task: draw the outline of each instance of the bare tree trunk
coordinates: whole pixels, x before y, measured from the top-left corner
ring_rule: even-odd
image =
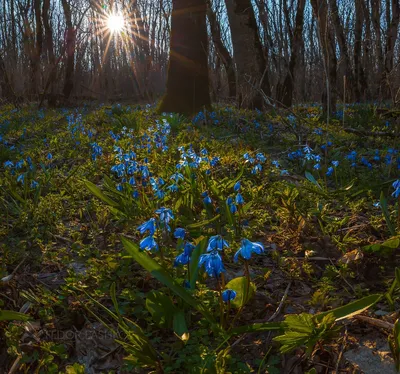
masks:
[[[292,106],[293,96],[293,92],[295,80],[295,70],[298,58],[298,54],[302,51],[303,38],[302,36],[303,32],[304,16],[304,12],[306,0],[298,0],[296,16],[295,24],[295,28],[292,39],[291,44],[291,55],[289,64],[289,68],[284,81],[283,86],[283,91],[282,102],[285,106],[290,107]]]
[[[329,4],[331,11],[331,15],[334,28],[340,51],[340,61],[339,66],[342,65],[342,71],[346,77],[346,79],[348,90],[348,101],[352,100],[354,95],[354,89],[356,84],[354,81],[350,60],[348,48],[342,23],[340,19],[339,12],[336,0],[329,0]],[[343,92],[342,95],[343,98]]]
[[[49,20],[49,16],[50,0],[43,0],[43,22],[45,33],[45,42],[48,59],[48,66],[49,72],[45,89],[45,91],[49,88],[48,98],[48,102],[50,106],[55,106],[56,102],[55,94],[54,89],[54,85],[56,80],[57,72],[57,68],[56,59],[54,54],[54,50],[52,30],[51,25]]]
[[[400,19],[400,9],[399,0],[392,0],[392,18],[389,25],[386,36],[385,55],[384,70],[382,79],[383,83],[384,90],[383,97],[388,99],[391,98],[390,73],[392,72],[394,64],[394,49],[397,37],[398,31],[398,27]]]
[[[211,103],[209,88],[208,55],[208,42],[206,18],[206,4],[205,0],[173,0],[173,7],[171,25],[170,48],[170,60],[168,69],[167,90],[159,108],[159,112],[175,112],[190,115],[202,110],[205,108],[210,109]]]
[[[16,97],[12,88],[11,83],[8,77],[4,61],[0,53],[0,86],[2,93],[2,97],[7,101],[11,102],[15,102]]]
[[[369,85],[369,78],[371,71],[372,67],[371,60],[371,49],[372,51],[371,44],[372,39],[371,32],[371,24],[370,9],[369,0],[362,0],[363,15],[365,20],[366,27],[365,28],[365,36],[363,44],[363,69],[364,75],[363,73],[364,82],[363,80],[362,85],[364,92],[364,100],[371,100]]]
[[[328,17],[328,6],[325,0],[311,0],[311,4],[313,8],[314,13],[318,20],[318,27],[319,39],[324,61],[324,67],[326,78],[326,90],[323,94],[322,100],[324,113],[328,115],[336,112],[336,103],[337,99],[336,90],[336,80],[337,78],[336,73],[337,63],[336,54],[333,36],[329,26]]]
[[[76,31],[73,26],[72,21],[71,7],[67,0],[61,0],[63,8],[65,18],[66,22],[66,56],[66,66],[64,87],[63,90],[64,100],[68,100],[72,92],[74,84],[74,65],[75,55],[76,35]]]
[[[252,4],[250,0],[225,0],[230,24],[231,28],[232,42],[234,53],[234,58],[237,70],[237,97],[239,106],[246,108],[262,108],[263,104],[263,99],[259,91],[260,87],[266,95],[270,96],[271,92],[268,74],[268,66],[266,66],[263,52],[263,48],[259,37],[257,25]]]
[[[361,97],[364,92],[365,87],[364,78],[364,74],[361,62],[362,60],[362,40],[363,23],[362,4],[362,0],[356,0],[355,13],[355,29],[354,52],[354,76],[355,80],[354,85],[355,89],[354,90],[356,103],[361,101]]]
[[[236,78],[233,60],[229,52],[225,46],[222,41],[221,34],[220,26],[216,18],[216,16],[211,6],[211,1],[207,0],[207,14],[211,29],[211,34],[214,45],[219,56],[224,66],[227,75],[229,91],[229,95],[232,99],[236,97]]]
[[[375,46],[377,58],[377,63],[376,61],[377,69],[377,76],[381,79],[383,71],[383,54],[381,38],[381,33],[380,10],[380,6],[381,0],[371,0],[372,12],[372,21],[374,29],[375,35]],[[374,82],[377,83],[379,82]]]

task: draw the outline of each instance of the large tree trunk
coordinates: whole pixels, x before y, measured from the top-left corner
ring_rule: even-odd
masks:
[[[328,21],[328,6],[325,0],[311,0],[311,4],[313,8],[313,11],[318,21],[318,29],[320,45],[322,52],[324,64],[324,68],[326,77],[326,89],[322,96],[323,108],[324,114],[327,115],[336,112],[336,104],[337,98],[336,89],[337,77],[336,73],[337,65],[337,61],[334,40]]]
[[[35,44],[32,48],[32,55],[31,59],[32,63],[31,70],[31,92],[36,98],[40,90],[40,62],[43,46],[43,30],[41,16],[40,0],[34,0],[33,7],[34,5],[35,21],[35,27],[36,33]]]
[[[270,96],[271,93],[268,74],[268,68],[266,65],[261,42],[259,36],[254,11],[251,0],[225,0],[226,4],[231,31],[232,39],[232,43],[237,71],[237,98],[239,106],[246,108],[257,108],[261,109],[263,105],[263,99],[259,89],[263,90],[266,95]]]
[[[371,44],[371,21],[369,0],[362,0],[361,2],[362,4],[363,14],[365,21],[366,26],[365,29],[365,37],[363,43],[363,79],[362,86],[364,87],[365,95],[365,100],[369,100],[371,99],[369,83],[369,77],[372,72],[371,55],[372,51]]]
[[[56,79],[57,73],[57,67],[56,60],[54,52],[53,38],[51,25],[49,20],[49,16],[50,0],[44,0],[42,14],[43,12],[43,22],[45,33],[45,46],[47,54],[48,60],[48,69],[49,71],[45,88],[44,94],[48,94],[48,102],[50,106],[55,106],[56,102],[55,92],[54,87]]]
[[[159,107],[159,112],[175,112],[190,115],[200,111],[205,108],[209,109],[211,106],[209,87],[208,54],[208,41],[206,19],[206,4],[205,0],[173,0],[173,7],[171,23],[170,50],[170,58],[168,70],[167,87],[166,93]]]
[[[363,23],[362,0],[356,0],[355,13],[355,25],[354,56],[354,60],[355,96],[355,101],[360,102],[362,97],[365,93],[365,86],[364,73],[362,65],[362,43]]]
[[[220,26],[216,18],[214,11],[212,10],[211,1],[207,0],[207,14],[211,29],[211,34],[214,45],[219,56],[224,66],[227,75],[229,91],[229,97],[234,98],[236,97],[236,78],[234,65],[233,60],[228,50],[222,42]]]
[[[394,64],[394,49],[397,37],[398,27],[400,19],[400,9],[399,0],[392,0],[392,17],[389,26],[387,30],[385,50],[384,70],[382,78],[383,84],[383,97],[388,99],[391,98],[390,73],[392,72]],[[390,20],[390,11],[388,17]]]
[[[15,102],[16,97],[15,96],[11,83],[7,74],[6,67],[3,59],[0,52],[0,86],[2,95],[1,95],[6,101],[11,102]]]
[[[354,96],[355,85],[350,60],[348,48],[342,23],[339,14],[339,12],[336,0],[329,0],[329,6],[331,10],[331,15],[340,52],[340,62],[338,66],[342,68],[341,70],[346,77],[346,87],[348,87],[347,100],[349,101],[353,100]],[[343,84],[343,90],[345,89]],[[343,98],[344,91],[342,95]]]
[[[289,68],[284,81],[282,91],[282,104],[287,107],[291,107],[293,99],[293,92],[295,80],[295,71],[298,58],[298,55],[302,49],[303,40],[302,36],[303,32],[304,16],[304,12],[306,0],[298,0],[296,17],[295,24],[295,28],[291,42],[291,55],[289,63]]]
[[[64,100],[68,100],[72,92],[74,84],[74,65],[75,55],[76,35],[76,31],[73,26],[72,21],[71,7],[67,0],[61,0],[65,17],[67,30],[66,31],[66,42],[66,66],[64,87],[63,90]]]
[[[374,30],[375,36],[375,48],[377,59],[377,75],[380,80],[383,70],[383,56],[381,36],[381,32],[380,11],[380,6],[381,0],[371,0],[372,14],[372,22]],[[379,83],[376,80],[375,83]]]

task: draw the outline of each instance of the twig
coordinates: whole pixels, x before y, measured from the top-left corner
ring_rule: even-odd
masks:
[[[389,322],[384,321],[374,318],[362,315],[357,315],[353,317],[356,319],[362,321],[374,326],[388,330],[393,330],[394,328],[394,324]]]
[[[345,327],[345,333],[344,335],[342,344],[340,352],[338,356],[338,357],[336,365],[335,370],[333,373],[333,374],[337,374],[339,371],[339,367],[344,351],[345,348],[348,335],[347,324]]]
[[[389,132],[381,131],[377,131],[371,132],[357,129],[351,128],[344,128],[345,133],[346,132],[364,136],[372,136],[370,137],[378,136],[394,138],[398,137],[396,135],[396,134]]]
[[[3,283],[7,283],[12,280],[17,271],[22,264],[24,263],[28,256],[26,255],[22,260],[16,267],[11,274],[7,276],[2,278],[1,280]]]
[[[272,316],[267,319],[267,322],[270,322],[276,318],[279,314],[288,295],[288,293],[292,283],[292,281],[290,281],[286,288],[286,289],[282,298],[278,306],[278,307]],[[242,341],[248,334],[244,334],[235,341],[231,346],[231,348],[233,347]]]
[[[19,367],[20,362],[22,358],[22,357],[20,354],[15,360],[13,364],[8,373],[8,374],[12,374],[16,373]]]
[[[287,286],[283,296],[278,307],[274,313],[267,321],[268,322],[270,322],[276,318],[279,314],[280,313],[284,303],[286,301],[290,287],[291,287],[292,281],[290,281]]]

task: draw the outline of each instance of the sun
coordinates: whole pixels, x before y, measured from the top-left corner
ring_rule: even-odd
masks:
[[[123,31],[125,25],[125,21],[123,16],[119,14],[109,14],[107,20],[107,26],[111,33],[119,33]]]

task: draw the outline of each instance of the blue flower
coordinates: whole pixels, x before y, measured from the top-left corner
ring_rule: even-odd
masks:
[[[223,302],[227,303],[228,302],[235,299],[237,294],[236,291],[235,291],[231,289],[228,289],[222,292],[222,298]]]
[[[221,235],[217,235],[210,237],[208,244],[207,251],[208,252],[212,252],[210,251],[217,250],[222,251],[225,247],[229,247],[229,246],[228,242],[223,239]]]
[[[137,229],[142,234],[149,230],[149,235],[154,235],[156,228],[156,222],[154,218],[151,218],[151,219],[139,226]]]
[[[171,219],[174,219],[174,216],[171,210],[172,209],[170,209],[163,207],[155,211],[155,213],[159,215],[160,216],[160,220],[165,223],[168,224]]]
[[[33,190],[34,189],[38,187],[39,183],[34,180],[32,180],[30,186]]]
[[[236,196],[235,200],[236,204],[241,205],[245,204],[244,203],[244,200],[241,194],[239,192]]]
[[[207,205],[212,203],[212,201],[208,194],[207,190],[206,192],[204,192],[200,195],[203,195],[201,196],[205,198],[203,200],[204,204],[206,204]]]
[[[239,250],[235,253],[234,258],[234,262],[238,262],[239,257],[240,255],[243,259],[248,260],[251,258],[252,253],[260,254],[264,251],[264,247],[261,243],[257,242],[251,242],[251,241],[247,239],[243,239],[241,243],[242,244]]]
[[[212,251],[212,252],[205,254],[201,255],[199,261],[198,267],[201,268],[203,265],[207,274],[211,277],[218,277],[222,272],[226,272],[223,264],[222,259],[218,251]]]
[[[320,170],[321,166],[320,167],[320,163],[318,163],[314,165],[314,169],[319,170]]]
[[[192,243],[187,242],[184,247],[184,251],[179,255],[175,258],[174,263],[174,267],[176,267],[180,265],[185,265],[189,263],[190,262],[190,258],[192,254],[195,247]]]
[[[400,179],[399,179],[395,181],[392,185],[395,190],[392,194],[393,197],[398,198],[400,195]]]
[[[229,204],[230,211],[233,215],[234,214],[237,212],[237,208],[235,204],[231,204],[230,206]]]
[[[240,190],[241,186],[241,182],[239,181],[235,183],[234,187],[234,191],[237,192]]]
[[[24,161],[23,159],[19,161],[15,164],[15,168],[17,169],[21,169],[24,165]]]
[[[331,176],[332,175],[334,170],[333,167],[329,167],[326,173],[327,176]]]
[[[46,157],[48,160],[52,160],[53,157],[51,153],[48,153]]]
[[[142,240],[140,243],[140,249],[143,250],[147,250],[149,251],[153,249],[156,251],[158,251],[158,245],[152,235],[149,236],[143,239]]]
[[[186,233],[185,229],[181,228],[176,228],[174,233],[174,237],[178,239],[182,239],[184,238]]]
[[[24,179],[25,181],[24,177],[25,178],[24,174],[20,174],[17,178],[17,182],[21,182],[19,183],[24,184]]]
[[[335,168],[338,167],[339,163],[339,161],[332,161],[332,164]]]
[[[14,164],[13,162],[8,160],[9,161],[4,162],[4,164],[3,164],[5,168],[11,168],[15,165]]]

